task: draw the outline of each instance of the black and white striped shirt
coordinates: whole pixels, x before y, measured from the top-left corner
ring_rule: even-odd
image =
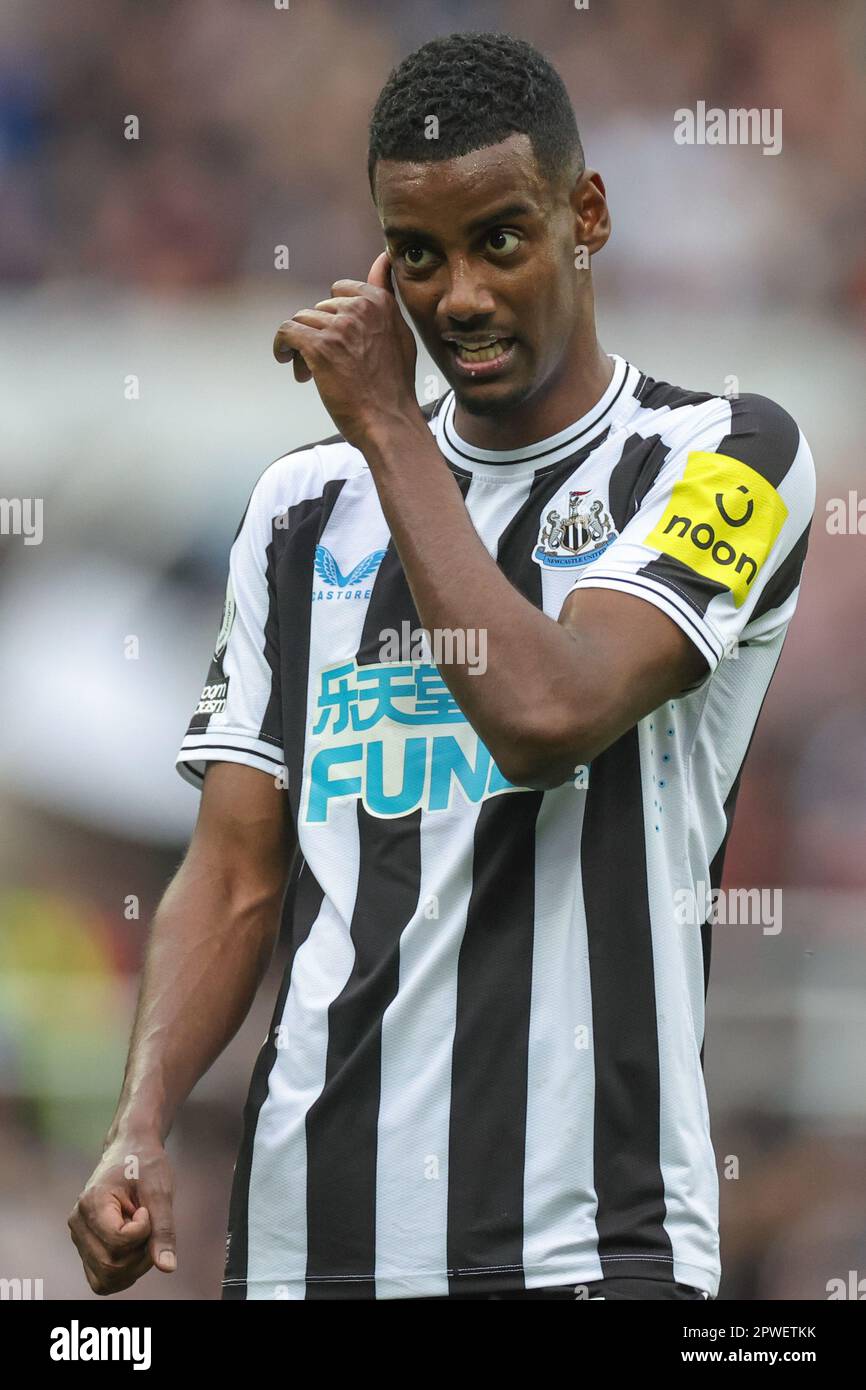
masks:
[[[215,658],[177,761],[182,775],[199,786],[208,760],[239,761],[285,780],[301,848],[290,889],[291,957],[253,1078],[232,1195],[224,1296],[254,1298],[402,1297],[583,1283],[616,1274],[676,1280],[715,1294],[719,1286],[718,1186],[703,1077],[704,1006],[710,941],[705,919],[683,925],[673,910],[677,892],[719,885],[743,760],[795,606],[816,488],[810,451],[795,421],[767,398],[694,393],[650,378],[617,356],[609,389],[588,414],[551,438],[511,452],[482,451],[459,438],[450,390],[424,412],[482,541],[517,591],[555,620],[575,584],[637,594],[676,621],[706,659],[707,675],[686,694],[651,713],[594,760],[583,783],[544,791],[513,788],[500,773],[429,661],[381,661],[381,632],[422,628],[364,456],[338,436],[294,451],[273,463],[256,484],[231,550],[229,587]]]

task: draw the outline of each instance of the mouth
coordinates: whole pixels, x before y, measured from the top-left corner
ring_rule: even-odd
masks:
[[[498,372],[509,364],[516,348],[516,340],[512,338],[496,338],[473,346],[452,340],[446,340],[459,371],[471,377],[488,376]]]

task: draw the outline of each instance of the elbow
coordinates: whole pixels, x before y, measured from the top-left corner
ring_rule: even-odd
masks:
[[[548,790],[567,783],[579,784],[579,780],[588,769],[589,759],[587,752],[589,740],[583,731],[572,722],[564,721],[562,725],[551,721],[540,727],[524,730],[519,737],[512,739],[498,764],[504,776],[516,787],[538,790]]]

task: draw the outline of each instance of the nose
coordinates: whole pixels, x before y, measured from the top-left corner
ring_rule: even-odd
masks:
[[[451,265],[448,286],[439,303],[439,312],[450,320],[462,323],[476,318],[488,316],[495,312],[495,301],[491,293],[485,286],[478,272],[465,259]]]

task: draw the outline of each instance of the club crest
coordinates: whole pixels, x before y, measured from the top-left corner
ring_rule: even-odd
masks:
[[[569,491],[565,516],[555,507],[546,513],[532,557],[541,566],[550,568],[575,567],[592,562],[611,544],[617,534],[610,516],[599,499],[592,499],[589,489]]]

